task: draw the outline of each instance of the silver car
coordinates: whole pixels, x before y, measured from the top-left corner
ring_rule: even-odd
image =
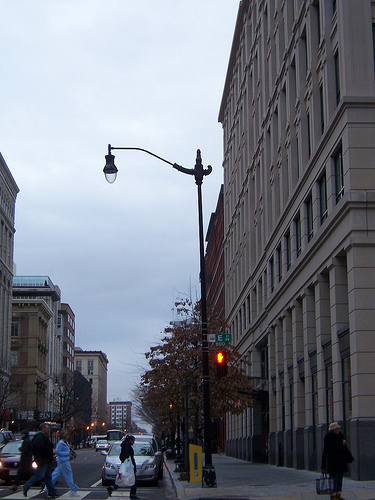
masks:
[[[149,434],[136,434],[134,435],[135,439],[135,442],[146,442],[150,443],[153,448],[155,452],[155,454],[158,464],[158,478],[162,480],[163,474],[164,456],[163,454],[164,448],[160,449],[156,440],[153,435]]]
[[[159,473],[158,468],[158,461],[153,448],[148,442],[135,442],[133,446],[134,452],[134,457],[136,464],[136,479],[138,480],[151,482],[157,486]],[[120,465],[120,461],[119,457],[121,450],[121,442],[114,442],[108,452],[109,453],[103,451],[100,453],[106,456],[102,471],[102,485],[107,486],[114,484]]]

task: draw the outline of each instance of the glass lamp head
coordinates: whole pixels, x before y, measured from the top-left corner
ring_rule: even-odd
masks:
[[[118,170],[114,163],[115,156],[111,154],[107,154],[105,157],[106,161],[106,164],[103,170],[107,182],[111,183],[115,182],[117,175]]]

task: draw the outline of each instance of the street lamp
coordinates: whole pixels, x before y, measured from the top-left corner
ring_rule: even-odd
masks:
[[[212,173],[212,168],[209,164],[205,170],[202,164],[200,149],[197,150],[196,161],[194,169],[189,169],[167,160],[143,148],[127,147],[112,147],[109,143],[108,148],[108,154],[105,156],[106,164],[103,171],[108,182],[113,183],[116,179],[118,170],[114,163],[115,156],[112,154],[112,150],[136,150],[144,152],[170,165],[180,172],[194,176],[197,187],[198,199],[198,220],[199,232],[200,266],[201,300],[201,310],[202,354],[203,403],[204,425],[205,463],[203,468],[202,485],[209,487],[216,487],[216,474],[212,463],[210,402],[209,358],[209,352],[207,336],[207,315],[206,292],[206,283],[204,249],[203,219],[202,198],[202,187],[203,177]]]

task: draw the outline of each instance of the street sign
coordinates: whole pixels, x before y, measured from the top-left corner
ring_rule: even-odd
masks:
[[[228,343],[232,341],[232,334],[228,333],[224,334],[208,334],[208,342],[210,342],[214,343],[214,346],[221,347],[223,347]]]
[[[45,411],[40,411],[39,414],[39,420],[51,420],[51,414],[52,416],[51,412]]]

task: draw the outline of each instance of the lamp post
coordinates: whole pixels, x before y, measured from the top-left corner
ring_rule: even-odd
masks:
[[[105,156],[106,164],[103,170],[106,178],[109,183],[113,183],[116,179],[118,170],[114,163],[115,156],[112,154],[112,150],[136,150],[144,152],[170,165],[180,172],[194,176],[197,187],[198,201],[198,221],[199,233],[200,267],[201,299],[201,310],[202,354],[202,370],[203,392],[204,434],[205,458],[205,464],[203,468],[202,485],[209,487],[216,487],[216,477],[215,470],[212,464],[211,437],[210,396],[209,363],[209,351],[207,337],[207,315],[206,292],[206,282],[204,252],[203,218],[202,199],[202,187],[203,177],[212,173],[212,168],[209,164],[205,170],[202,164],[200,149],[197,150],[196,161],[194,169],[189,169],[167,160],[143,148],[127,147],[112,147],[109,143],[108,148],[108,154]]]

